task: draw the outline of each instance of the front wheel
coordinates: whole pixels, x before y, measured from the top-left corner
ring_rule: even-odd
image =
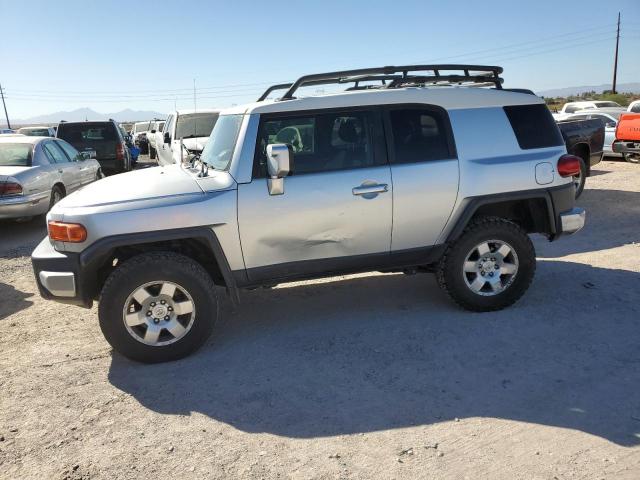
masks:
[[[535,251],[531,240],[522,228],[509,220],[493,217],[485,217],[475,221],[468,226],[458,240],[448,248],[438,266],[437,277],[439,285],[454,301],[467,310],[482,312],[500,310],[515,303],[529,287],[534,275],[536,264]]]
[[[164,362],[179,359],[197,350],[210,336],[218,314],[218,303],[214,283],[205,269],[189,257],[170,252],[155,252],[136,256],[126,261],[110,274],[102,290],[99,301],[99,321],[101,329],[106,339],[116,351],[133,360],[148,363]]]

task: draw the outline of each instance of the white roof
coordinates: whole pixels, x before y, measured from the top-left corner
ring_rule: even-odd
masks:
[[[0,138],[0,143],[26,143],[35,144],[43,140],[52,140],[52,137],[42,136],[8,135],[2,135]]]
[[[429,104],[439,106],[449,110],[476,108],[497,107],[516,105],[544,103],[542,99],[534,95],[505,90],[465,87],[446,87],[408,87],[393,89],[377,89],[353,91],[281,101],[270,100],[242,105],[225,109],[222,114],[259,113],[266,113],[341,107],[394,104]]]
[[[53,127],[43,126],[29,126],[25,127],[22,127],[17,130],[31,130],[44,129],[48,129]]]
[[[220,109],[181,109],[173,112],[171,113],[176,113],[179,115],[185,115],[197,113],[218,113],[222,110]]]

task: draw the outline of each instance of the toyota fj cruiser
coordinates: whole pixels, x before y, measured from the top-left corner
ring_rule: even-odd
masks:
[[[584,225],[585,211],[575,207],[573,175],[579,174],[580,159],[567,154],[560,131],[542,100],[526,91],[502,89],[501,67],[462,65],[415,65],[345,71],[301,77],[294,83],[271,87],[256,103],[223,110],[200,158],[187,163],[136,171],[92,184],[60,201],[48,215],[48,235],[33,252],[32,260],[40,292],[47,299],[89,307],[98,299],[99,324],[108,342],[124,356],[147,363],[181,358],[198,348],[210,336],[219,312],[215,286],[225,287],[233,303],[239,302],[239,289],[323,276],[368,271],[435,272],[440,287],[461,307],[474,311],[494,311],[515,303],[530,286],[537,261],[528,233],[542,233],[552,240],[579,230]],[[295,98],[300,88],[322,84],[347,85],[346,92]],[[264,100],[278,87],[288,89],[280,99]]]

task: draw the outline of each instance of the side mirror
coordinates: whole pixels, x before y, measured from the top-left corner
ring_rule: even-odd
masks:
[[[153,128],[150,132],[150,133],[155,134],[156,132],[155,128],[154,130]]]
[[[79,152],[79,160],[84,161],[88,160],[91,158],[91,154],[88,152]]]
[[[164,143],[166,144],[170,144],[171,142],[171,138],[169,134],[169,132],[165,132],[164,135]]]
[[[268,178],[268,189],[270,195],[280,195],[284,193],[284,178],[293,170],[293,150],[291,146],[286,144],[271,144],[266,147],[267,164],[268,174],[270,178]]]

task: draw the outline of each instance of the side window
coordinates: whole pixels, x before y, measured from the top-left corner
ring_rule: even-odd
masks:
[[[412,163],[455,158],[453,143],[450,139],[448,123],[445,114],[435,110],[419,108],[409,108],[405,109],[393,109],[389,111],[389,118],[393,139],[393,162],[397,164],[406,163]]]
[[[66,155],[55,143],[51,141],[44,144],[43,147],[46,154],[51,164],[52,163],[60,164],[63,163],[68,163],[69,161]]]
[[[533,149],[557,146],[563,146],[564,142],[559,129],[548,108],[543,104],[525,105],[507,106],[503,107],[521,149]]]
[[[175,116],[171,115],[167,118],[165,125],[165,128],[163,129],[163,133],[169,133],[169,135],[172,135],[172,129],[174,121],[174,117]]]
[[[383,155],[374,154],[373,129],[373,116],[371,112],[357,111],[315,114],[307,114],[295,117],[275,118],[267,118],[260,123],[254,166],[254,178],[262,178],[266,176],[266,148],[268,144],[281,143],[291,145],[294,153],[294,162],[293,175],[372,167],[384,164],[386,160]]]
[[[57,140],[56,145],[60,146],[64,151],[69,159],[72,161],[78,161],[80,160],[79,155],[79,153],[74,147],[67,143],[63,141],[58,141]]]

